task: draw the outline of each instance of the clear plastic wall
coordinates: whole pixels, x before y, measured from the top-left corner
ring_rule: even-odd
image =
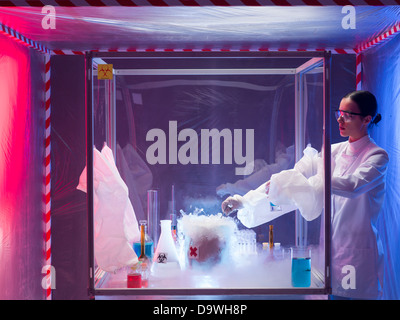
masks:
[[[44,299],[44,291],[42,287],[44,255],[43,201],[44,137],[45,132],[43,95],[44,89],[43,75],[44,69],[44,56],[0,34],[0,68],[2,75],[0,82],[0,254],[0,299]]]
[[[325,289],[325,237],[324,212],[317,218],[307,223],[296,210],[251,229],[246,228],[234,214],[227,218],[221,215],[221,203],[230,195],[242,195],[268,181],[272,174],[292,168],[303,155],[303,149],[310,145],[320,152],[324,143],[324,56],[263,56],[259,55],[227,56],[171,56],[134,56],[94,57],[93,62],[92,94],[93,116],[93,207],[93,284],[97,294],[106,294],[107,289],[118,289],[125,294],[179,293],[179,289],[193,289],[193,295],[205,289],[218,292],[238,293],[242,289],[257,289],[267,294],[268,290],[292,290],[290,248],[297,245],[312,247],[312,282],[304,289],[322,293]],[[175,245],[180,261],[179,282],[170,272],[170,277],[150,277],[148,287],[136,290],[127,288],[128,263],[135,260],[127,248],[139,239],[138,223],[142,220],[152,223],[152,212],[149,212],[148,190],[155,190],[157,194],[159,220],[171,219]],[[184,226],[188,218],[193,218],[192,232],[204,232],[205,238],[213,223],[229,229],[229,241],[225,239],[224,246],[216,248],[219,256],[214,263],[208,264],[188,259],[190,232]],[[104,74],[104,64],[113,64],[113,80],[100,79]],[[156,248],[159,237],[149,228],[148,232]],[[274,250],[269,248],[271,225],[273,229]],[[81,186],[85,186],[86,172],[81,174]],[[108,241],[117,232],[119,241]],[[213,243],[209,243],[203,251],[212,250]],[[120,248],[120,255],[116,255],[114,248]]]
[[[375,223],[381,239],[384,252],[384,262],[385,266],[383,284],[383,299],[400,299],[400,277],[398,272],[398,268],[400,261],[399,236],[400,225],[399,208],[400,200],[399,189],[400,155],[399,132],[398,126],[399,120],[398,109],[400,101],[399,88],[399,80],[400,64],[398,59],[400,51],[400,38],[398,34],[387,44],[373,48],[363,55],[363,89],[372,91],[376,95],[378,102],[378,111],[382,116],[382,121],[375,127],[371,131],[371,136],[379,146],[383,147],[389,153],[389,163],[387,175],[385,201],[381,214]]]

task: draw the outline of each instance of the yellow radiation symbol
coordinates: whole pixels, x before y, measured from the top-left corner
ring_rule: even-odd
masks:
[[[113,79],[113,65],[111,64],[99,64],[98,67],[98,79],[101,80],[101,79],[105,80],[109,80]]]

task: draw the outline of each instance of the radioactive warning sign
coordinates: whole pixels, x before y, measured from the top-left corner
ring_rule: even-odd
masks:
[[[98,79],[101,80],[112,80],[113,78],[113,65],[111,64],[100,64],[99,63],[97,72],[98,74]]]

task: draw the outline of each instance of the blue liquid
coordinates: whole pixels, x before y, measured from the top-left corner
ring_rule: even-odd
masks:
[[[311,283],[311,259],[309,258],[292,258],[292,283],[293,287],[310,287]]]
[[[153,242],[152,241],[150,242],[146,242],[145,245],[145,254],[148,258],[152,258],[154,254],[153,246]],[[139,258],[140,254],[141,256],[141,243],[139,242],[137,242],[133,244],[133,249]]]

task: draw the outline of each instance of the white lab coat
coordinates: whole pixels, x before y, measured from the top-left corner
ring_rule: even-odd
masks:
[[[344,142],[332,145],[331,149],[332,165],[332,294],[340,296],[367,299],[377,299],[380,295],[380,285],[382,277],[382,247],[375,227],[377,218],[383,203],[385,187],[385,177],[388,160],[388,155],[383,149],[378,147],[368,135],[352,143]],[[323,164],[321,158],[314,149],[307,147],[304,152],[304,157],[296,164],[294,169],[283,171],[271,177],[269,195],[266,194],[265,184],[256,189],[251,191],[241,198],[244,207],[238,212],[238,217],[246,227],[253,227],[269,221],[297,207],[307,221],[315,219],[322,212],[323,204]],[[269,202],[279,205],[283,205],[280,214],[270,210]],[[352,277],[350,272],[355,275],[355,283]]]
[[[378,299],[381,294],[383,252],[382,246],[376,228],[376,222],[383,203],[385,188],[385,178],[388,161],[388,156],[384,149],[377,146],[368,135],[352,143],[346,142],[333,145],[331,150],[332,156],[332,269],[332,288],[333,294],[348,297],[371,299]],[[342,285],[342,281],[346,274],[341,272],[346,265],[354,266],[356,276],[355,289],[350,288],[346,289],[346,284]]]

